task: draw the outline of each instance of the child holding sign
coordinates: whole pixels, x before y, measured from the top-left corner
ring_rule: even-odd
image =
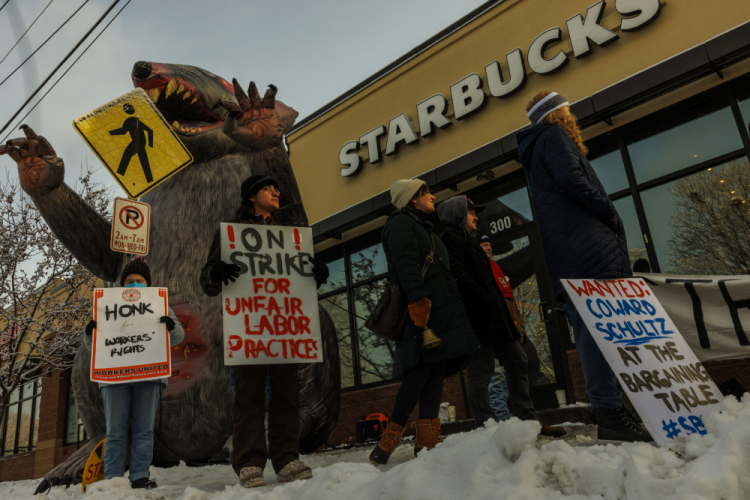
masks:
[[[153,430],[156,413],[167,378],[145,381],[113,384],[103,383],[99,384],[103,399],[106,422],[104,465],[106,479],[124,476],[127,448],[127,440],[130,423],[132,418],[132,433],[130,471],[129,477],[132,488],[156,489],[157,484],[149,478],[149,469],[153,456]],[[135,257],[123,269],[120,281],[121,287],[150,287],[151,277],[149,267],[143,257]],[[169,307],[168,315],[160,317],[160,322],[166,324],[170,339],[170,345],[178,345],[184,338],[184,330],[173,311]],[[87,349],[92,350],[92,333],[98,322],[92,320],[85,328],[84,343]]]

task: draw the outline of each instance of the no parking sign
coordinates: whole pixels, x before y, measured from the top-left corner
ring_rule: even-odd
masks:
[[[111,249],[118,252],[142,255],[148,255],[150,219],[150,208],[148,204],[123,198],[115,198],[112,222]]]

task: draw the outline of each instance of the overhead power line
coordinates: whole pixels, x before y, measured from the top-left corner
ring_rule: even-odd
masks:
[[[18,44],[43,14],[51,4],[55,0],[50,0],[49,2],[26,30],[0,61],[0,66],[12,51]]]
[[[54,75],[84,42],[114,8],[118,4],[120,0],[115,0],[110,6],[74,47],[52,71],[27,99],[8,121],[0,130],[0,134],[6,130],[10,124],[21,112],[51,79]],[[92,45],[90,45],[85,49],[87,50]],[[80,59],[80,55],[76,61]],[[55,85],[60,81],[58,80]],[[129,4],[130,0],[128,0]]]
[[[3,8],[8,4],[10,0],[6,0],[4,4],[1,7],[0,5],[0,10],[1,12]]]
[[[69,17],[65,21],[60,27],[59,27],[36,49],[9,74],[5,79],[0,82],[0,87],[14,74],[32,57],[57,33],[87,4],[89,0],[85,0],[83,4]]]

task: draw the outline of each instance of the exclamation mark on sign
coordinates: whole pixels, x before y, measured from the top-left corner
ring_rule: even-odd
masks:
[[[227,228],[229,240],[231,242],[229,246],[230,246],[231,250],[235,248],[234,242],[235,240],[233,228],[230,224]]]
[[[294,231],[294,240],[296,245],[295,246],[296,250],[300,251],[300,237],[299,232],[297,228],[295,228]]]

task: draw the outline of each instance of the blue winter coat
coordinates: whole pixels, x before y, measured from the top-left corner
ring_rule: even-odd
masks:
[[[612,218],[617,212],[589,162],[576,146],[564,129],[546,123],[534,126],[517,134],[520,161],[530,178],[532,194],[542,234],[544,254],[552,280],[556,297],[560,299],[564,292],[560,279],[602,279],[623,278],[632,276],[629,260],[627,243],[622,220],[617,235],[603,223]]]

